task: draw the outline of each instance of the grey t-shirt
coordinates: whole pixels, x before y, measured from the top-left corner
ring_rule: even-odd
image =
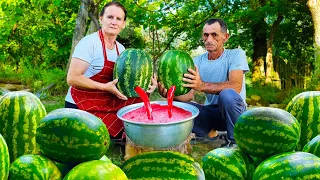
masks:
[[[104,60],[102,44],[98,34],[98,32],[96,32],[82,38],[76,46],[72,56],[73,58],[77,58],[87,62],[90,64],[89,68],[85,71],[84,76],[89,77],[91,77],[99,73],[102,69],[104,65]],[[116,47],[113,47],[115,48],[111,50],[107,48],[106,49],[107,57],[109,61],[116,62],[116,61],[118,57],[116,49]],[[65,100],[71,103],[75,103],[71,95],[71,88],[70,86],[67,94]],[[121,53],[126,49],[123,45],[118,42],[116,42],[118,47],[119,53]]]
[[[244,74],[249,71],[248,63],[247,62],[245,52],[241,49],[224,49],[223,53],[218,59],[214,60],[208,60],[208,52],[205,53],[194,58],[194,64],[198,67],[199,71],[202,81],[216,83],[223,82],[228,80],[229,72],[233,70],[243,70]],[[218,95],[213,94],[205,93],[206,98],[205,105],[214,104],[218,104]],[[245,103],[246,95],[245,78],[244,76],[242,88],[240,95]]]

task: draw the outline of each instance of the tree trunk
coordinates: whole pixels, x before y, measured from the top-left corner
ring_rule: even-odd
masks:
[[[258,23],[254,24],[252,31],[253,41],[253,66],[252,81],[257,81],[262,79],[265,75],[264,60],[266,56],[266,43],[267,45],[266,38],[266,23],[263,17]]]
[[[274,66],[273,64],[274,68],[274,79],[276,80],[274,84],[276,84],[274,85],[280,89],[282,89],[282,82],[280,78],[279,72],[282,72],[280,68],[281,65],[280,64],[279,56],[276,50],[275,57],[273,58]]]
[[[93,6],[92,5],[88,13],[88,14],[91,20],[90,23],[89,27],[87,31],[86,35],[93,34],[91,33],[95,32],[101,28],[99,22],[97,18],[99,15],[98,16],[98,11],[97,7],[98,7],[100,3],[99,1],[99,4],[92,4]]]
[[[78,15],[76,19],[76,23],[74,32],[73,36],[72,45],[68,62],[66,71],[67,69],[67,72],[71,61],[72,55],[75,47],[78,43],[84,36],[86,32],[87,23],[88,19],[88,12],[89,6],[92,0],[82,0],[80,4],[80,8],[78,12]]]
[[[267,41],[267,48],[266,65],[266,83],[272,83],[272,81],[274,78],[274,74],[273,57],[273,50],[272,45],[273,47],[273,42],[275,34],[276,31],[279,25],[283,19],[283,17],[282,15],[278,15],[278,17],[274,23],[273,24],[271,28],[269,37]],[[278,79],[276,79],[274,80],[278,81]]]
[[[311,13],[314,24],[314,38],[315,56],[315,77],[320,77],[320,1],[318,0],[308,0],[307,4]]]

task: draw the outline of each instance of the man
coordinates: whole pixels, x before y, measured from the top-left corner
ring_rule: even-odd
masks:
[[[203,27],[202,38],[207,52],[194,58],[196,69],[188,69],[189,73],[185,74],[183,80],[187,83],[182,86],[191,88],[191,92],[173,98],[178,101],[188,102],[192,100],[196,91],[204,92],[206,97],[204,105],[191,102],[190,103],[198,108],[200,112],[194,121],[194,126],[192,131],[201,139],[206,140],[215,140],[217,135],[217,130],[227,131],[227,142],[222,146],[232,147],[236,145],[233,134],[236,121],[241,114],[246,110],[246,105],[245,101],[246,95],[245,82],[245,78],[244,74],[249,71],[249,69],[245,53],[242,49],[224,49],[224,43],[228,40],[229,36],[226,23],[223,20],[214,18],[207,21]],[[164,97],[167,91],[160,83],[159,83],[159,93]]]

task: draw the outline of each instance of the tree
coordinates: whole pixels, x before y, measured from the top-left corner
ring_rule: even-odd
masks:
[[[320,77],[320,1],[318,0],[308,0],[307,4],[310,10],[312,17],[314,25],[314,43],[315,53],[314,51],[315,59],[315,74],[317,78]]]

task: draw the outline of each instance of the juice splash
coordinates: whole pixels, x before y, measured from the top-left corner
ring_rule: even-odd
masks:
[[[147,114],[149,120],[153,120],[152,111],[152,110],[149,99],[146,93],[141,87],[137,86],[134,89],[141,98],[143,100],[145,108],[146,108]]]
[[[172,112],[173,102],[174,92],[176,88],[177,87],[173,85],[173,86],[170,87],[167,94],[168,110],[168,115],[170,119],[172,116]]]

